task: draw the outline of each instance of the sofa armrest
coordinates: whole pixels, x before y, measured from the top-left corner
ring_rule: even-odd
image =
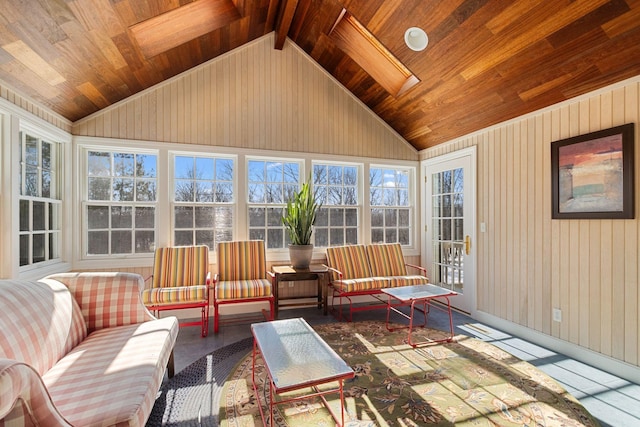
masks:
[[[428,277],[426,268],[417,265],[406,263],[405,266],[408,267],[410,267],[419,270],[423,276]]]
[[[144,282],[141,275],[129,273],[90,272],[84,273],[64,273],[48,276],[42,280],[56,280],[67,286],[82,311],[89,333],[104,328],[141,323],[155,319],[142,302],[141,293],[144,287]]]
[[[31,425],[54,426],[71,426],[58,411],[51,400],[50,396],[37,372],[30,366],[24,363],[9,359],[0,358],[0,424],[7,425]]]

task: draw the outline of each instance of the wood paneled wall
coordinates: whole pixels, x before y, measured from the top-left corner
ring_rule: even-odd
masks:
[[[640,76],[588,95],[419,153],[422,160],[474,145],[478,147],[477,223],[486,223],[486,233],[478,233],[477,310],[635,365],[640,365],[640,296],[639,287],[640,195],[640,152],[638,148],[640,121]],[[635,179],[635,220],[551,220],[550,142],[631,122],[636,122]],[[562,309],[562,322],[552,322],[552,308]]]
[[[70,133],[72,126],[71,122],[34,102],[18,93],[14,90],[2,82],[0,82],[0,98],[2,98],[43,120],[66,132]]]
[[[272,33],[263,37],[93,115],[74,123],[72,134],[76,135],[234,147],[407,160],[418,160],[418,152],[288,39],[282,51],[273,49],[274,38]]]

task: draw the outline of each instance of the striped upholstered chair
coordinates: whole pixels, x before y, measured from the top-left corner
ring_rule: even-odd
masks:
[[[209,324],[209,310],[210,300],[209,293],[210,279],[208,255],[208,246],[202,246],[183,246],[158,248],[155,252],[153,272],[151,278],[151,288],[143,290],[142,297],[145,306],[156,315],[161,311],[166,310],[201,308],[201,321],[182,322],[179,326],[201,326],[201,337],[207,336]]]
[[[220,323],[219,316],[220,305],[261,301],[269,301],[269,310],[268,320],[273,320],[274,312],[274,296],[272,290],[274,278],[272,274],[267,271],[264,241],[260,240],[242,241],[220,242],[217,248],[218,272],[214,277],[214,333],[218,332]]]

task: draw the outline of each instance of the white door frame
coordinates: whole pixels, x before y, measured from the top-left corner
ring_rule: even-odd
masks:
[[[469,177],[465,176],[465,185],[470,185],[471,200],[465,200],[465,207],[468,207],[471,217],[470,221],[465,221],[465,234],[469,235],[471,239],[471,246],[470,251],[474,256],[470,258],[472,262],[465,266],[465,277],[472,277],[472,283],[469,287],[470,313],[471,317],[475,317],[477,309],[477,272],[478,242],[476,229],[477,217],[476,207],[477,189],[477,146],[473,146],[466,148],[421,161],[420,176],[421,211],[421,264],[429,270],[432,260],[427,259],[428,247],[431,243],[430,235],[431,226],[430,222],[431,214],[428,210],[426,196],[428,190],[427,185],[432,185],[426,179],[428,175],[427,171],[436,165],[465,157],[470,157],[469,167],[470,171]]]

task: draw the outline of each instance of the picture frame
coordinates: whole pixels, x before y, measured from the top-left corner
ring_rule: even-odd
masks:
[[[623,125],[553,142],[551,144],[552,219],[634,219],[634,163],[635,123]]]

